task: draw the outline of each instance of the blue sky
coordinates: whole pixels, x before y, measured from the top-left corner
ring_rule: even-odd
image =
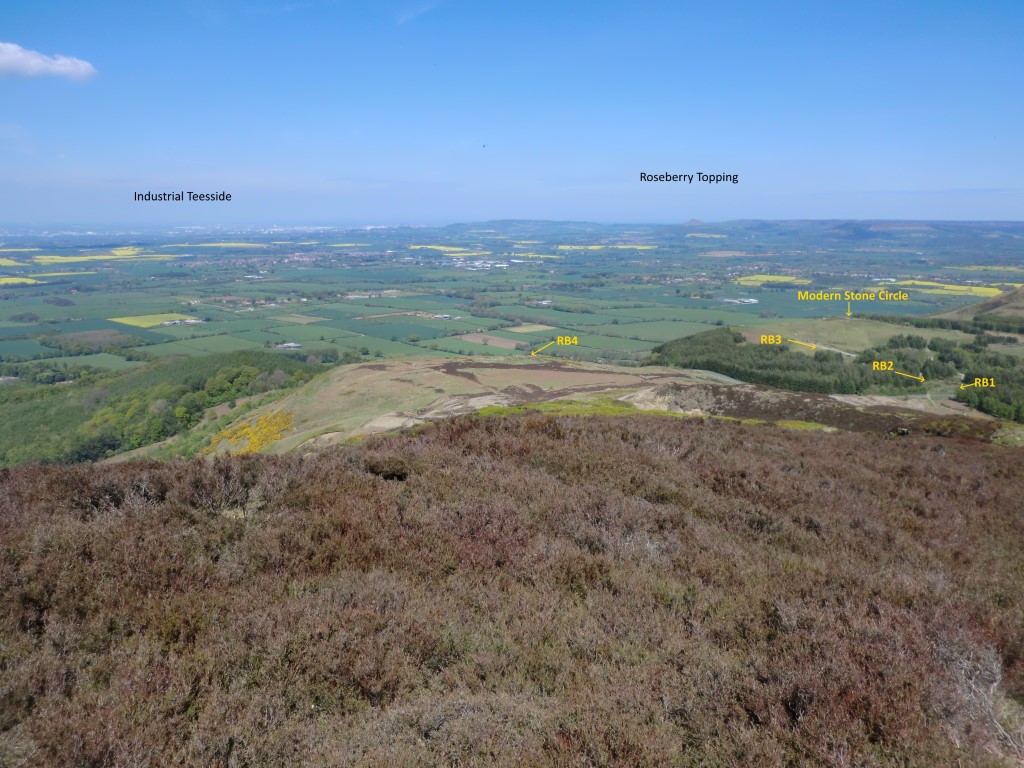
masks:
[[[167,0],[157,3],[37,0],[0,12],[0,110],[0,221],[9,224],[427,224],[500,218],[533,218],[628,222],[785,218],[1021,219],[1024,206],[1023,2],[659,2],[428,0],[357,2],[322,0]],[[133,191],[230,191],[231,204],[143,204],[132,201]],[[640,183],[641,171],[736,173],[740,184],[701,185]]]

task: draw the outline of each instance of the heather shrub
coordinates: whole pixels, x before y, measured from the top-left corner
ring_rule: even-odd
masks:
[[[192,765],[923,766],[1009,766],[1024,760],[1021,708],[1024,686],[1024,522],[1019,495],[1024,476],[1019,450],[931,436],[895,440],[643,415],[587,418],[537,415],[465,418],[308,456],[242,456],[182,462],[0,469],[0,765]]]

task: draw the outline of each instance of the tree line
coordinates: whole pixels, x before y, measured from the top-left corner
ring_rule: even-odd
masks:
[[[748,344],[742,334],[730,328],[724,327],[667,342],[654,348],[646,365],[665,365],[714,371],[746,382],[771,386],[794,391],[827,394],[897,393],[921,389],[920,381],[871,370],[870,365],[856,365],[845,361],[841,353],[817,349],[812,356],[788,346]],[[885,357],[909,369],[925,364],[924,355],[912,347],[884,349]],[[883,350],[874,350],[876,356]]]
[[[1024,423],[1024,366],[1017,356],[988,349],[990,344],[1001,342],[1003,338],[982,333],[968,343],[940,338],[928,340],[921,336],[897,334],[884,343],[863,351],[850,362],[837,352],[818,350],[811,356],[791,347],[747,343],[742,334],[728,328],[721,328],[668,342],[654,348],[645,364],[709,370],[747,382],[795,391],[828,394],[890,394],[923,391],[923,384],[915,379],[872,370],[872,361],[892,361],[896,370],[924,377],[925,381],[950,380],[972,384],[976,378],[995,380],[995,386],[957,389],[955,399],[996,417]]]

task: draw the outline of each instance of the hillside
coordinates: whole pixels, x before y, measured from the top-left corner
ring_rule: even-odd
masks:
[[[615,395],[661,383],[693,384],[730,381],[725,377],[705,372],[653,367],[643,369],[556,360],[549,357],[525,358],[466,358],[390,360],[337,367],[276,401],[243,415],[228,429],[286,413],[292,425],[285,433],[261,446],[261,450],[278,453],[295,449],[308,451],[369,434],[379,433],[491,407]],[[175,442],[116,457],[115,461],[152,455],[175,456],[179,446]],[[207,444],[216,435],[207,435]],[[230,446],[220,444],[222,452]]]
[[[971,304],[945,316],[967,319],[972,319],[986,315],[1017,318],[1024,317],[1024,288],[1018,288],[975,304]]]
[[[1009,292],[963,308],[961,312],[966,313],[965,316],[976,317],[980,314],[994,314],[1015,317],[1024,317],[1024,288],[1018,288]]]
[[[897,440],[650,415],[584,418],[533,414],[519,417],[466,416],[313,454],[0,470],[0,765],[261,765],[928,766],[1011,766],[1024,758],[1020,701],[1024,694],[1024,527],[1019,496],[1024,470],[1019,449],[916,436]]]
[[[468,222],[439,227],[329,228],[314,236],[300,228],[232,234],[204,227],[183,238],[180,231],[64,233],[57,241],[37,231],[6,235],[0,268],[0,466],[146,457],[194,457],[254,429],[260,433],[259,450],[277,451],[340,442],[371,432],[493,405],[513,406],[605,391],[614,398],[648,385],[631,367],[646,362],[654,348],[727,326],[753,342],[774,337],[800,354],[835,352],[852,357],[884,344],[905,325],[927,340],[992,345],[992,351],[1021,356],[1024,318],[1019,293],[1001,295],[1021,279],[1019,222],[747,221],[666,225],[525,221]],[[999,418],[1024,418],[1002,363],[957,370],[1000,382],[993,392],[964,394],[965,402]],[[799,389],[850,395],[900,394],[897,382],[866,391],[859,375],[823,365],[806,373]],[[903,382],[903,394],[946,401],[959,393],[960,380],[911,369],[929,382]],[[992,296],[967,312],[987,312],[975,321],[942,316]],[[883,287],[905,298],[881,301]],[[848,292],[864,299],[824,299]],[[750,383],[784,385],[748,376]],[[680,382],[701,380],[679,371]],[[272,429],[247,420],[265,418]]]
[[[208,452],[309,453],[339,443],[474,412],[513,412],[528,409],[561,414],[611,415],[645,410],[782,424],[802,428],[832,428],[869,432],[880,437],[899,427],[945,434],[952,432],[990,440],[998,425],[979,423],[978,414],[951,400],[921,394],[892,397],[853,398],[808,396],[757,385],[745,385],[724,375],[705,370],[683,369],[654,365],[632,368],[541,358],[462,358],[450,360],[429,359],[395,360],[340,366],[260,407],[223,412],[218,419],[205,422],[182,440],[176,439],[110,458],[114,462],[144,458],[172,458],[199,444]],[[270,423],[282,424],[284,429],[269,428]]]

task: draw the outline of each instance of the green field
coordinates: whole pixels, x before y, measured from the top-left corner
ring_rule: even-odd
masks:
[[[82,365],[116,371],[144,366],[145,363],[138,361],[130,361],[117,355],[106,353],[98,353],[96,354],[47,358],[47,364],[70,365]]]
[[[578,336],[579,345],[550,347],[543,355],[597,363],[640,364],[655,345],[725,326],[742,330],[750,340],[771,333],[851,353],[877,346],[907,327],[862,317],[868,314],[962,317],[974,293],[990,294],[1020,260],[1005,223],[994,238],[981,227],[951,224],[927,242],[899,229],[862,230],[856,224],[733,222],[707,229],[512,222],[485,227],[393,229],[235,236],[221,240],[213,233],[189,238],[206,245],[184,247],[175,233],[121,245],[110,238],[55,243],[26,236],[11,244],[21,255],[3,271],[16,279],[41,272],[36,256],[71,262],[87,260],[89,269],[47,268],[46,283],[0,286],[0,371],[16,374],[21,389],[39,372],[38,397],[56,396],[44,387],[63,384],[62,396],[109,390],[173,356],[182,367],[245,351],[268,351],[274,359],[310,360],[316,371],[359,360],[502,355],[520,360],[559,336]],[[797,287],[830,292],[878,287],[883,279],[914,288],[912,300],[884,305],[856,301],[850,321],[843,302],[797,301]],[[912,331],[920,336],[966,342],[975,337],[955,330],[930,327]],[[481,332],[529,346],[525,351],[455,337]],[[1022,347],[1003,338],[993,350],[1018,358]],[[559,259],[523,259],[524,251],[559,254]],[[772,248],[744,252],[745,242],[768,242]],[[366,243],[352,252],[323,243]],[[625,242],[652,245],[651,249],[605,247]],[[154,261],[147,255],[174,253],[172,261]],[[844,232],[858,231],[855,249]],[[187,325],[161,325],[184,320],[202,321]],[[724,238],[689,237],[707,234],[728,235]]]
[[[579,336],[579,342],[581,346],[604,350],[616,350],[629,352],[648,351],[654,346],[654,341],[635,340],[631,338],[617,338],[611,335],[607,335],[585,333]]]
[[[714,324],[679,320],[681,321],[656,321],[637,323],[622,323],[601,328],[601,334],[608,336],[623,337],[627,339],[637,339],[650,342],[661,342],[709,330]]]
[[[844,351],[855,352],[884,343],[896,330],[892,324],[853,317],[849,318],[830,318],[822,320],[785,320],[765,321],[745,329],[749,334],[772,333],[783,334],[787,337],[832,347]],[[929,339],[938,337],[964,342],[969,341],[971,337],[959,331],[915,328],[911,332]]]
[[[177,349],[192,350],[198,353],[217,353],[230,352],[260,347],[258,343],[240,338],[236,335],[227,336],[212,336],[167,343],[169,344],[157,345],[164,348],[172,347]],[[146,350],[157,349],[153,347]]]
[[[172,355],[203,356],[205,352],[195,347],[187,346],[185,342],[178,341],[148,346],[145,349],[147,354],[156,358],[160,358]]]
[[[0,341],[0,360],[7,357],[31,356],[45,354],[53,354],[54,350],[43,346],[36,341],[31,339],[18,339],[13,340]]]

